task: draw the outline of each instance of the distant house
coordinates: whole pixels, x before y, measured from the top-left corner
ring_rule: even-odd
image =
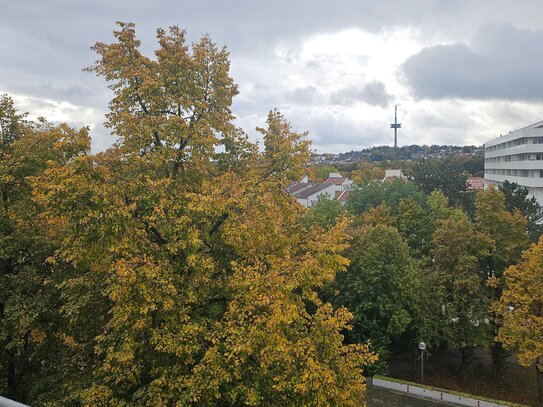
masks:
[[[352,181],[338,173],[329,173],[328,178],[322,183],[310,183],[306,175],[300,182],[292,184],[286,188],[287,192],[296,198],[299,203],[307,207],[313,206],[320,196],[324,196],[331,200],[336,200],[343,204],[345,204],[349,195],[349,191],[353,183]]]
[[[466,182],[467,190],[471,191],[473,190],[477,190],[484,189],[484,180],[486,180],[482,177],[468,177],[467,181]]]
[[[351,186],[353,182],[346,177],[343,177],[341,174],[337,173],[329,173],[329,174],[328,178],[324,181],[324,183],[329,184],[333,184],[335,187],[335,191],[340,193],[345,190],[350,189]]]
[[[321,184],[316,184],[295,194],[294,195],[298,202],[306,207],[311,207],[318,200],[320,196],[325,196],[329,199],[335,199],[335,193],[336,185],[329,183],[323,183]]]
[[[289,194],[294,195],[310,187],[315,184],[310,183],[307,176],[304,176],[301,180],[300,182],[297,182],[287,187],[286,190]]]
[[[388,169],[386,170],[385,171],[385,176],[382,180],[381,182],[383,183],[387,182],[392,182],[399,179],[406,183],[408,180],[407,176],[403,175],[403,173],[401,169]]]

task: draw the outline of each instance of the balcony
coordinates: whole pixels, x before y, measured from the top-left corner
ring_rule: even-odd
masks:
[[[507,181],[516,183],[521,186],[528,187],[539,188],[543,188],[543,178],[536,178],[515,176],[507,175],[489,174],[485,172],[485,177],[484,175],[485,180],[493,181],[498,182],[503,182]]]
[[[501,149],[493,151],[485,151],[485,158],[491,158],[504,156],[509,155],[528,153],[543,153],[543,144],[524,144],[516,146]]]
[[[492,169],[515,169],[538,170],[543,170],[543,160],[524,160],[522,161],[499,162],[489,163],[485,163],[484,167],[485,170]]]

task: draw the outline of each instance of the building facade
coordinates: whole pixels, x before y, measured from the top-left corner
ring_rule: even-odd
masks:
[[[485,179],[481,177],[468,177],[466,181],[467,190],[470,191],[479,190],[484,188]]]
[[[489,141],[485,145],[485,189],[490,185],[500,186],[504,181],[514,182],[527,189],[530,197],[535,197],[543,207],[543,120]]]
[[[403,175],[403,170],[399,169],[386,169],[385,172],[385,176],[381,181],[381,183],[387,183],[394,182],[398,180],[400,180],[407,184],[408,180],[408,176]]]
[[[324,196],[328,199],[332,200],[335,199],[335,186],[336,185],[332,184],[323,183],[314,185],[294,195],[299,203],[309,208],[313,206],[318,200],[320,196]]]

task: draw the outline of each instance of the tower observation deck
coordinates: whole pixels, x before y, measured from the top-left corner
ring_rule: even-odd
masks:
[[[397,148],[397,132],[400,127],[401,129],[401,123],[398,123],[397,118],[397,105],[395,105],[395,119],[394,123],[390,124],[390,128],[394,129],[394,148]]]

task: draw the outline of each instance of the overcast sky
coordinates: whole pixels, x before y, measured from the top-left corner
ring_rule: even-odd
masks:
[[[233,109],[237,123],[254,138],[258,137],[254,128],[263,124],[268,111],[277,106],[298,131],[308,130],[315,149],[320,152],[343,152],[375,145],[391,145],[394,137],[389,125],[393,119],[394,104],[398,104],[399,118],[403,126],[399,133],[399,144],[480,144],[503,133],[543,118],[543,0],[403,0],[278,0],[270,1],[244,0],[140,1],[0,0],[0,93],[10,93],[20,109],[52,120],[91,126],[95,152],[105,148],[115,140],[102,125],[110,95],[104,80],[81,70],[97,59],[89,47],[97,41],[112,42],[116,21],[134,22],[144,52],[151,56],[156,45],[155,28],[176,25],[186,29],[189,40],[197,40],[203,33],[209,33],[218,45],[226,45],[231,53],[231,72],[241,92],[234,100]]]

